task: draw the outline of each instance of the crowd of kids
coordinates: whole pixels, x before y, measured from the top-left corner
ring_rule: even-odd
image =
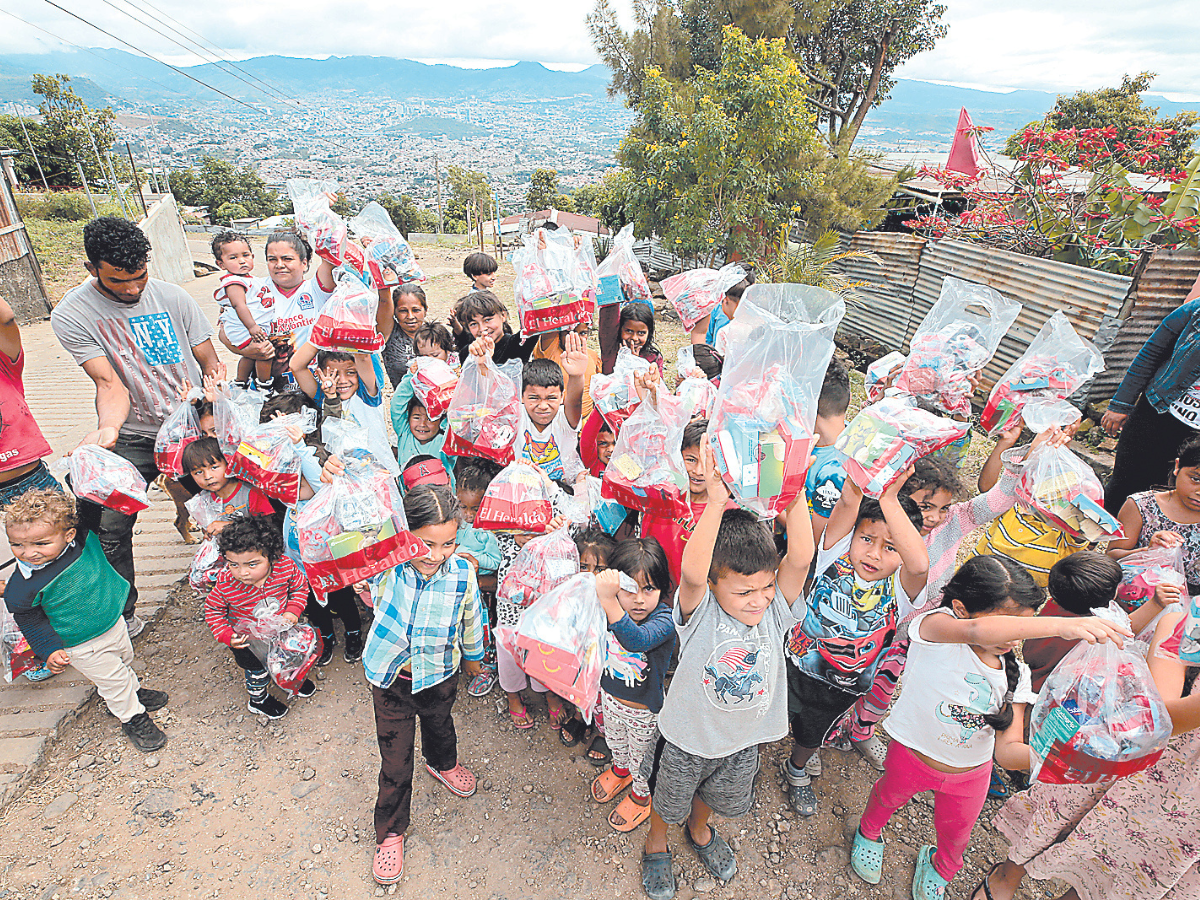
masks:
[[[820,785],[823,746],[857,751],[879,773],[849,841],[850,869],[874,885],[897,855],[883,841],[890,818],[919,792],[934,794],[934,840],[918,852],[912,890],[915,900],[941,899],[957,874],[987,797],[1013,795],[1002,818],[1030,853],[996,865],[971,897],[1010,897],[1041,853],[1027,829],[1056,800],[1025,775],[1038,761],[1027,718],[1038,692],[1077,644],[1123,643],[1139,632],[1167,658],[1150,666],[1179,735],[1154,769],[1126,778],[1125,792],[1200,757],[1195,737],[1200,718],[1179,646],[1188,597],[1200,591],[1200,437],[1179,447],[1169,486],[1129,496],[1119,514],[1122,536],[1099,548],[1022,503],[1022,478],[1033,458],[1069,443],[1071,427],[1046,428],[1024,447],[1020,421],[1000,433],[970,498],[953,455],[922,455],[880,490],[864,493],[840,449],[851,401],[849,373],[834,357],[821,382],[804,485],[772,521],[738,506],[700,410],[662,454],[679,456],[682,476],[674,506],[626,508],[608,493],[627,419],[600,402],[616,372],[632,372],[625,403],[640,410],[672,403],[650,303],[628,298],[561,328],[524,334],[495,290],[497,260],[474,252],[463,263],[469,286],[445,324],[429,319],[426,294],[417,281],[378,291],[378,351],[331,347],[307,331],[341,283],[328,259],[306,280],[309,246],[295,235],[271,236],[269,262],[292,283],[253,277],[254,253],[247,238],[230,231],[214,238],[222,335],[242,355],[232,380],[220,370],[180,396],[197,423],[173,473],[206,545],[204,621],[243,672],[249,711],[275,720],[289,712],[286,698],[314,695],[308,667],[327,665],[339,645],[347,662],[361,661],[372,696],[380,758],[373,876],[382,885],[400,880],[411,810],[416,722],[427,772],[457,797],[473,795],[477,780],[458,753],[454,708],[460,684],[471,697],[503,690],[510,727],[530,730],[529,691],[547,695],[550,727],[565,746],[583,743],[597,771],[590,793],[619,833],[648,824],[640,856],[642,887],[652,900],[669,900],[677,891],[672,846],[679,834],[713,878],[726,883],[738,872],[737,855],[712,820],[745,817],[754,808],[762,745],[790,739],[778,773],[790,808],[810,818],[827,802]],[[5,500],[5,526],[16,563],[3,597],[30,650],[51,675],[71,665],[90,680],[138,750],[156,750],[168,740],[149,715],[169,698],[139,685],[123,614],[129,589],[59,486],[39,486]],[[391,510],[419,548],[399,562],[325,581],[307,537],[317,510],[365,466],[380,472],[402,509]],[[594,697],[570,699],[537,678],[518,636],[531,608],[568,582],[587,585],[603,618],[603,666]],[[1200,835],[1193,804],[1165,832],[1178,857],[1173,872],[1146,875],[1134,831],[1200,782],[1192,765],[1179,788],[1145,787],[1135,806],[1146,819],[1110,836],[1109,851],[1129,873],[1113,878],[1138,898],[1197,896]],[[738,310],[755,278],[746,272],[690,330],[692,376],[718,386],[738,347]],[[485,411],[491,425],[508,428],[506,454],[464,451],[459,389],[469,376],[511,382],[515,398]],[[1182,578],[1157,582],[1123,624],[1092,614],[1120,596],[1130,558],[1149,549],[1176,555]],[[287,493],[248,464],[270,431],[292,456]],[[1113,896],[1094,878],[1070,896]]]

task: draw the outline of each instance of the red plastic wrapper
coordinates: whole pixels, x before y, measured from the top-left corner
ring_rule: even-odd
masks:
[[[414,394],[425,408],[430,418],[437,419],[445,415],[457,387],[459,375],[448,363],[435,357],[416,357],[411,363],[417,368],[413,378]]]
[[[690,420],[690,405],[685,401],[673,396],[659,383],[653,402],[642,403],[622,425],[611,459],[603,475],[601,494],[603,498],[615,500],[625,507],[670,518],[690,515],[687,490],[688,481],[681,454],[682,433]]]
[[[1121,523],[1105,509],[1103,489],[1093,469],[1067,448],[1042,444],[1030,453],[1016,489],[1017,498],[1072,537],[1093,542],[1124,537]]]
[[[198,420],[191,402],[185,401],[166,417],[155,439],[154,460],[160,472],[172,478],[177,478],[183,475],[181,462],[182,452],[187,445],[201,436]]]
[[[537,599],[580,571],[578,548],[565,529],[559,529],[532,539],[518,552],[497,590],[497,596],[519,607],[528,607]]]
[[[0,667],[6,682],[10,682],[26,672],[39,668],[43,663],[34,653],[17,625],[15,619],[2,602],[0,605]]]
[[[286,429],[287,424],[296,424],[308,434],[315,428],[315,410],[310,409],[302,413],[289,414],[260,425],[245,435],[236,449],[228,459],[228,476],[245,482],[288,505],[294,505],[299,498],[301,460]]]
[[[91,444],[81,446],[56,464],[57,469],[68,473],[71,487],[76,496],[128,515],[132,515],[148,508],[147,484],[133,464],[109,450]]]
[[[614,237],[608,254],[600,263],[597,270],[598,280],[608,277],[616,277],[626,297],[632,300],[651,301],[653,294],[639,261],[634,253],[634,225],[630,222]]]
[[[333,294],[323,307],[312,327],[309,340],[318,349],[356,353],[377,351],[384,345],[384,337],[376,331],[376,316],[378,308],[378,293],[352,278],[343,278],[338,284]]]
[[[621,426],[637,407],[640,402],[634,384],[634,376],[648,372],[652,364],[630,352],[627,347],[620,347],[612,374],[607,376],[599,374],[593,376],[589,384],[589,392],[593,400],[594,407],[598,410],[615,434],[619,434]]]
[[[690,331],[695,324],[713,311],[718,306],[729,289],[746,278],[746,271],[737,263],[730,263],[718,270],[703,268],[685,271],[664,280],[660,283],[665,296],[678,313],[685,331]]]
[[[590,324],[594,317],[596,305],[594,271],[588,272],[580,262],[580,257],[571,234],[563,228],[553,231],[539,229],[525,240],[524,246],[513,252],[514,289],[522,335],[526,336],[569,329],[581,324]]]
[[[1165,547],[1154,546],[1137,549],[1119,560],[1124,575],[1117,591],[1117,599],[1127,611],[1136,610],[1154,595],[1160,583],[1177,586],[1186,598],[1187,588],[1182,550],[1181,546]]]
[[[491,361],[481,365],[475,356],[469,356],[462,368],[457,386],[446,413],[447,429],[443,450],[449,455],[482,457],[505,465],[512,462],[521,409],[516,388],[512,380]]]
[[[410,246],[394,224],[386,210],[377,201],[369,201],[349,223],[355,234],[364,239],[365,269],[371,286],[377,290],[412,282],[424,282],[426,278],[416,261]]]
[[[474,528],[513,533],[543,533],[554,515],[553,508],[554,486],[542,470],[525,462],[518,461],[510,464],[492,480],[484,494],[476,515]]]
[[[385,469],[370,463],[349,461],[344,474],[323,485],[296,516],[297,537],[306,575],[320,601],[331,591],[357,583],[416,558],[427,555],[430,549],[409,530],[395,479]]]
[[[264,611],[253,620],[237,623],[235,632],[246,637],[248,647],[262,663],[276,685],[290,697],[294,697],[321,655],[323,643],[320,633],[313,626],[305,624],[290,624],[276,613]]]
[[[1064,657],[1045,682],[1032,712],[1029,743],[1037,757],[1030,776],[1044,783],[1083,784],[1127,776],[1155,764],[1171,738],[1172,722],[1137,642],[1118,648],[1114,642],[1091,644],[1081,641]],[[1129,626],[1128,617],[1114,604],[1106,610],[1097,610],[1097,615]]]

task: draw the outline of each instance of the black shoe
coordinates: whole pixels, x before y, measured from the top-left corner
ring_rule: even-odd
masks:
[[[338,643],[335,635],[322,635],[323,648],[322,652],[316,663],[317,666],[323,667],[329,664],[333,657],[334,651]]]
[[[249,712],[265,716],[270,719],[278,719],[287,714],[289,707],[271,694],[267,694],[260,700],[249,700],[248,705]]]
[[[138,750],[142,752],[151,752],[161,749],[167,742],[167,737],[146,712],[135,716],[128,722],[122,724],[122,730]]]
[[[361,659],[364,647],[364,642],[360,631],[346,631],[345,638],[344,658],[347,663],[354,663]]]
[[[154,712],[166,706],[169,701],[169,695],[165,692],[151,689],[139,688],[137,692],[138,699],[144,707],[146,712]]]
[[[302,698],[308,698],[314,695],[316,691],[316,687],[313,681],[309,679],[306,679],[299,688],[297,692],[297,695]]]

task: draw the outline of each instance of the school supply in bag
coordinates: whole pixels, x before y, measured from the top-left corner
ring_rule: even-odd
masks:
[[[593,320],[595,307],[595,286],[589,274],[581,267],[572,235],[565,229],[550,231],[540,229],[524,239],[524,245],[513,252],[514,290],[521,332],[524,337],[568,329]]]
[[[1122,571],[1122,581],[1117,591],[1117,598],[1128,612],[1136,610],[1154,595],[1159,585],[1166,584],[1177,586],[1186,601],[1187,587],[1181,546],[1166,547],[1154,546],[1135,550],[1119,560]]]
[[[256,610],[252,620],[238,622],[234,626],[234,632],[247,638],[247,646],[261,662],[275,684],[290,697],[294,697],[321,654],[323,642],[318,629],[306,624],[291,624],[263,602]]]
[[[68,473],[69,484],[75,496],[131,516],[148,508],[147,483],[132,463],[111,451],[94,444],[84,444],[54,464],[54,470]]]
[[[265,392],[242,388],[232,384],[227,384],[216,394],[213,404],[214,425],[222,451],[227,455],[233,452],[241,442],[244,435],[259,426],[261,409],[266,399]]]
[[[369,201],[349,223],[350,227],[364,244],[365,268],[371,287],[377,290],[394,287],[410,282],[424,282],[426,278],[415,258],[411,247],[395,225],[386,210],[377,201]]]
[[[553,499],[556,489],[547,476],[539,467],[517,460],[505,467],[491,482],[484,493],[473,524],[478,529],[514,533],[543,533],[553,517]]]
[[[607,256],[600,262],[597,273],[601,286],[598,292],[598,301],[601,306],[624,302],[625,298],[650,302],[653,295],[640,263],[634,253],[634,224],[629,223],[614,237]]]
[[[383,346],[385,339],[376,331],[376,316],[378,308],[378,292],[353,278],[342,278],[337,284],[332,295],[322,308],[311,328],[309,342],[320,350],[354,353],[375,352]]]
[[[233,454],[228,457],[228,477],[243,481],[290,506],[295,505],[299,498],[301,460],[286,427],[293,424],[305,433],[310,433],[316,428],[316,410],[307,408],[301,412],[281,416],[259,425],[245,434]]]
[[[670,394],[663,385],[657,383],[654,397],[639,405],[621,427],[612,456],[603,476],[601,495],[626,507],[671,518],[688,515],[690,511],[687,501],[687,477],[680,450],[683,431],[689,422],[691,410],[687,402]]]
[[[1017,498],[1070,536],[1093,542],[1123,537],[1123,530],[1119,521],[1104,508],[1103,489],[1093,469],[1066,447],[1044,444],[1031,451],[1016,489]]]
[[[497,597],[520,607],[528,607],[535,600],[580,571],[579,550],[564,527],[532,539],[521,548],[497,589]]]
[[[11,683],[14,679],[27,672],[38,668],[43,664],[32,650],[11,613],[4,604],[0,602],[0,667],[5,681]]]
[[[296,226],[312,248],[314,253],[334,266],[345,264],[361,273],[364,267],[364,259],[362,249],[348,238],[347,226],[340,215],[332,211],[331,204],[340,190],[336,181],[311,179],[287,179],[286,188],[293,205],[293,214]]]
[[[590,380],[589,391],[595,407],[615,434],[619,434],[622,425],[640,403],[634,380],[637,375],[649,372],[652,364],[631,352],[626,346],[619,349],[613,372],[609,375],[596,374]]]
[[[182,402],[166,417],[155,438],[154,461],[160,472],[171,478],[177,479],[183,474],[181,460],[184,448],[190,443],[198,439],[201,435],[198,419],[190,399]]]
[[[430,418],[437,419],[443,416],[448,408],[458,383],[459,374],[444,361],[435,357],[415,357],[411,363],[417,368],[412,381],[414,394],[425,408]]]
[[[881,399],[885,394],[887,379],[898,373],[907,359],[906,355],[898,351],[893,351],[871,363],[867,368],[865,376],[864,385],[866,396],[869,403],[874,403]]]
[[[200,542],[189,569],[189,584],[195,590],[201,593],[208,593],[215,584],[218,575],[226,566],[224,558],[219,550],[216,536],[205,538]],[[214,499],[209,492],[203,491],[188,500],[185,504],[190,517],[204,533],[220,519],[222,514],[222,503]]]

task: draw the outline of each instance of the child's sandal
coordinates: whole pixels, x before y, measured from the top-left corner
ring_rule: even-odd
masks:
[[[556,710],[550,711],[549,718],[549,723],[552,728],[556,730],[560,730],[571,720],[572,716],[569,710],[565,706],[561,706]]]
[[[593,798],[600,803],[607,803],[632,783],[632,775],[619,776],[609,767],[592,781],[591,791]]]
[[[510,717],[515,728],[519,730],[527,730],[534,727],[534,723],[528,712],[527,708],[523,706],[518,712],[509,711]]]
[[[587,755],[587,760],[595,767],[599,768],[608,766],[612,760],[612,753],[603,734],[597,733],[589,745]]]
[[[567,747],[571,747],[575,746],[583,739],[587,732],[588,728],[587,724],[581,719],[576,718],[572,718],[560,728],[560,740],[563,745]]]
[[[648,797],[645,805],[638,804],[631,793],[619,803],[609,815],[608,822],[615,831],[622,833],[627,833],[634,830],[648,818],[650,813],[650,802]]]

